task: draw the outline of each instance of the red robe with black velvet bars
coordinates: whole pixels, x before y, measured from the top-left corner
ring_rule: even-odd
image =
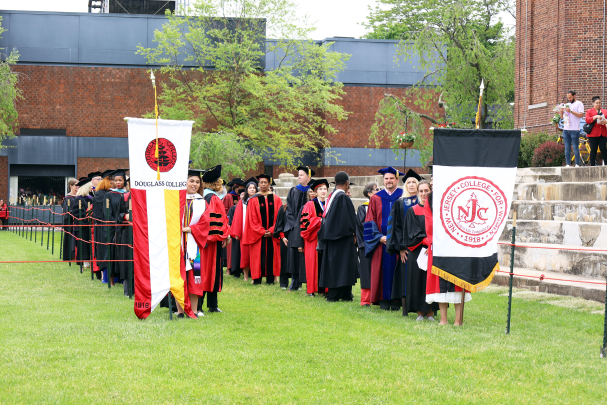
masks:
[[[246,231],[243,236],[242,243],[249,248],[251,279],[257,279],[271,275],[280,276],[281,259],[280,254],[280,242],[278,238],[274,238],[273,235],[279,210],[282,205],[281,199],[273,193],[264,196],[259,194],[252,197],[248,200],[246,219]],[[270,232],[270,237],[263,237],[267,230]]]
[[[302,210],[300,223],[301,235],[304,240],[304,247],[306,274],[306,292],[309,294],[317,293],[319,288],[318,282],[319,272],[319,251],[317,251],[318,239],[318,232],[320,228],[324,211],[316,198],[305,204]]]
[[[229,236],[229,228],[227,216],[221,200],[217,195],[213,194],[207,204],[207,208],[203,215],[208,222],[208,235],[206,239],[206,247],[200,250],[201,280],[203,291],[209,292],[220,292],[222,287],[222,280],[219,280],[219,285],[218,290],[214,291],[217,277],[222,275],[221,262],[218,258],[218,248],[220,251],[222,242]],[[196,241],[204,239],[204,228],[193,224],[190,228]],[[220,267],[218,272],[217,266]]]

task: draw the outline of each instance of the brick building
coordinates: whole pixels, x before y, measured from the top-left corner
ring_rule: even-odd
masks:
[[[166,17],[145,15],[0,11],[4,27],[8,30],[0,40],[0,47],[19,50],[20,58],[15,70],[21,74],[19,86],[23,92],[23,99],[18,101],[19,132],[0,153],[0,197],[16,198],[17,189],[40,184],[64,193],[68,178],[83,176],[92,171],[128,166],[127,126],[123,118],[140,116],[154,108],[153,94],[144,57],[136,54],[137,46],[153,47],[153,31],[162,27]],[[354,175],[367,175],[386,165],[402,166],[402,159],[396,160],[393,152],[385,145],[380,149],[368,149],[370,131],[378,104],[385,93],[400,94],[424,75],[411,64],[394,63],[396,41],[362,40],[347,38],[328,38],[318,43],[333,42],[333,50],[353,55],[337,79],[345,84],[344,108],[351,113],[348,120],[333,123],[339,132],[328,137],[331,144],[331,153],[340,155],[338,164],[327,158],[318,175],[332,175],[339,170],[345,170]],[[284,170],[275,162],[268,159],[253,172],[267,171],[276,175]],[[422,163],[414,150],[407,159],[407,167],[421,167]],[[272,69],[272,57],[266,59],[266,69]],[[321,150],[318,154],[322,160],[328,151]],[[312,159],[302,163],[311,164]]]
[[[576,90],[578,100],[582,101],[586,109],[591,108],[591,97],[598,95],[605,101],[605,4],[585,1],[541,0],[537,1],[517,0],[516,9],[516,56],[514,128],[526,128],[530,131],[554,132],[555,128],[550,123],[555,105],[565,100],[568,89]]]

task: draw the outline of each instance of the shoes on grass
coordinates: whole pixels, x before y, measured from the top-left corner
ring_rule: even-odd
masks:
[[[218,308],[211,308],[210,307],[209,312],[214,313],[221,313],[224,311],[222,311]]]
[[[433,322],[435,321],[435,318],[433,316],[429,316],[428,318],[427,316],[427,320]]]
[[[420,315],[420,317],[419,315],[416,319],[416,321],[423,321],[424,319],[424,317]]]
[[[186,316],[182,313],[178,313],[177,316],[177,318],[183,318]]]
[[[199,311],[196,313],[197,317],[203,317],[205,316],[203,311]]]

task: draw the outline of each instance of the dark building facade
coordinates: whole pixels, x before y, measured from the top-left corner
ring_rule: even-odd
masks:
[[[152,47],[154,31],[161,28],[166,20],[164,16],[122,14],[100,14],[0,11],[4,27],[8,30],[0,40],[0,47],[19,50],[19,64],[13,68],[20,73],[19,86],[24,96],[17,104],[20,130],[0,152],[0,197],[16,198],[18,189],[40,177],[52,178],[55,185],[72,177],[81,177],[92,171],[118,167],[128,167],[127,126],[123,117],[136,117],[153,110],[154,100],[145,57],[136,54],[137,46]],[[347,120],[332,123],[339,131],[329,136],[331,151],[318,151],[323,165],[318,169],[319,175],[329,176],[342,169],[353,175],[367,175],[386,165],[402,166],[402,159],[396,161],[394,152],[385,145],[380,149],[369,149],[369,134],[379,102],[385,93],[402,94],[405,88],[417,82],[423,73],[415,68],[415,62],[397,64],[394,60],[397,41],[359,40],[348,38],[328,38],[318,43],[333,42],[332,50],[352,55],[337,80],[344,82],[346,94],[341,102],[351,114]],[[282,170],[277,162],[267,159],[256,171],[271,171],[276,177]],[[418,156],[413,150],[407,158],[407,167],[422,167]],[[266,70],[272,69],[274,61],[271,54],[264,61]],[[339,154],[339,164],[327,156]]]

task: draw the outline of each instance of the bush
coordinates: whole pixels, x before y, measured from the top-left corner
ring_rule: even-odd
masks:
[[[530,167],[534,166],[532,163],[532,158],[533,160],[535,150],[542,144],[548,141],[556,142],[558,136],[553,134],[545,133],[531,133],[522,136],[519,153],[518,164],[518,168]]]
[[[553,141],[547,141],[539,146],[535,151],[532,160],[532,167],[552,167],[563,166],[565,163],[565,149],[564,145],[560,145]]]

